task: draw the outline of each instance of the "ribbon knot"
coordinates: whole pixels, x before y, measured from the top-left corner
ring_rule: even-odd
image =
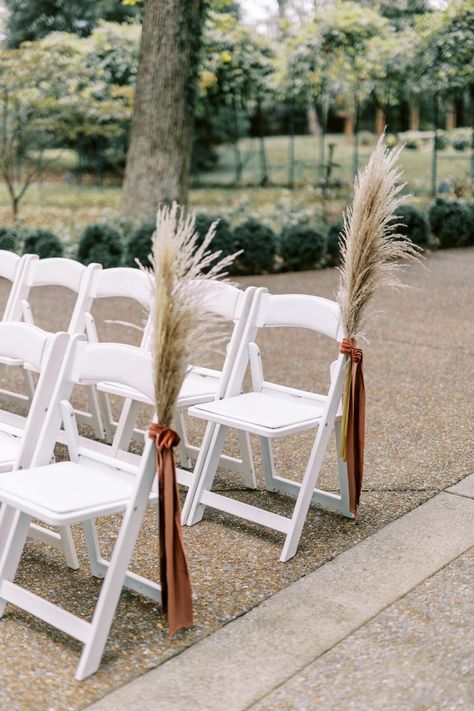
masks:
[[[180,442],[180,437],[174,430],[169,427],[156,423],[152,423],[149,425],[148,434],[149,438],[155,440],[156,445],[158,448],[170,450],[177,446]]]
[[[358,363],[362,361],[362,350],[356,347],[356,340],[353,338],[344,338],[340,345],[340,351],[342,354],[350,356],[352,363]]]

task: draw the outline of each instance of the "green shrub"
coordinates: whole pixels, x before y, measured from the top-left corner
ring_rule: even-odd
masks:
[[[465,206],[468,212],[468,228],[467,232],[468,232],[467,246],[474,246],[474,202],[471,201],[465,204]]]
[[[148,258],[152,249],[152,237],[157,224],[153,221],[146,221],[132,231],[126,247],[125,264],[132,267],[138,267],[137,260],[144,266],[152,266]]]
[[[459,138],[454,138],[452,141],[452,145],[455,150],[460,151],[465,151],[468,147],[469,149],[470,142],[467,138],[457,137]]]
[[[418,139],[410,138],[406,140],[405,146],[407,150],[418,150],[421,146],[421,141]]]
[[[114,228],[104,223],[101,223],[87,226],[81,235],[77,252],[77,259],[84,264],[88,264],[94,262],[98,262],[105,268],[117,267],[121,264],[123,254],[123,250],[120,233]]]
[[[286,266],[292,270],[298,270],[311,269],[318,265],[325,253],[326,247],[326,239],[324,235],[316,230],[306,223],[298,223],[300,224],[287,226],[282,231],[280,238],[280,253]]]
[[[436,148],[438,151],[443,150],[448,146],[449,142],[448,138],[445,134],[441,133],[438,133],[436,137]]]
[[[19,243],[20,239],[19,234],[17,229],[15,228],[0,227],[0,250],[3,250],[17,252],[19,251]]]
[[[326,244],[326,264],[329,266],[338,266],[340,263],[340,249],[339,245],[340,237],[343,227],[343,223],[341,220],[330,225],[328,230]]]
[[[38,229],[27,232],[23,244],[23,254],[36,254],[42,259],[44,258],[63,257],[63,245],[57,236],[50,231]]]
[[[236,252],[235,242],[235,238],[229,223],[224,219],[219,219],[216,228],[215,235],[209,247],[211,252],[221,251],[221,258],[228,256]],[[199,238],[198,243],[202,243],[211,226],[218,218],[202,213],[196,214],[195,228]]]
[[[470,210],[463,204],[456,200],[449,200],[439,197],[429,210],[429,220],[433,234],[438,238],[441,248],[458,247],[468,245],[470,240]]]
[[[405,204],[396,209],[396,222],[400,223],[397,231],[401,234],[409,237],[412,242],[420,246],[428,245],[430,232],[430,225],[425,215],[413,205]]]
[[[249,218],[244,222],[236,227],[234,231],[235,248],[244,252],[238,256],[234,264],[236,273],[249,274],[258,274],[264,272],[268,272],[272,270],[276,253],[276,242],[274,233],[270,228],[253,218]]]

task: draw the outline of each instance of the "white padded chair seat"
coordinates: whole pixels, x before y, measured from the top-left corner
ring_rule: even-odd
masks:
[[[194,406],[189,409],[189,414],[196,417],[243,430],[268,437],[277,437],[316,427],[320,420],[323,410],[323,405],[316,402],[310,405],[305,402],[299,402],[297,398],[285,399],[259,392],[252,392],[204,404]]]
[[[61,462],[56,464],[11,472],[0,476],[0,500],[17,508],[52,525],[61,525],[73,523],[96,516],[123,510],[130,497],[137,477],[110,468],[104,469],[97,469],[71,462]]]

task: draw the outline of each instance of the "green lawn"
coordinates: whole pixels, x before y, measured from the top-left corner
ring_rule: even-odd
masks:
[[[419,195],[430,191],[431,183],[431,147],[429,143],[416,150],[405,149],[400,160],[410,192]],[[296,184],[314,184],[318,174],[319,143],[317,137],[309,136],[298,136],[295,140],[295,168],[294,179]],[[283,136],[269,138],[265,140],[270,181],[276,184],[288,184],[289,144],[288,138]],[[438,152],[438,183],[444,179],[466,179],[469,171],[469,151],[458,152],[451,148]],[[233,184],[235,177],[235,160],[232,146],[223,146],[218,149],[219,161],[217,166],[214,170],[199,176],[199,183],[204,185],[225,184]],[[334,176],[345,183],[351,183],[352,177],[353,146],[341,135],[332,134],[327,136],[326,144],[335,143],[334,162],[341,166],[334,169]],[[258,184],[261,178],[259,143],[257,139],[245,139],[240,142],[240,146],[244,168],[242,179],[243,184]],[[372,149],[373,145],[359,145],[359,167],[366,161]]]
[[[190,191],[190,205],[197,210],[228,218],[234,224],[251,215],[258,217],[278,231],[294,212],[317,223],[339,219],[343,209],[351,197],[351,175],[352,147],[346,143],[343,136],[329,136],[328,140],[336,143],[334,159],[342,166],[335,170],[335,176],[346,182],[342,190],[329,196],[328,200],[323,204],[320,192],[314,188],[316,172],[314,160],[318,152],[317,139],[308,136],[296,138],[296,158],[298,162],[295,179],[299,184],[293,191],[277,185],[262,188],[251,186],[259,180],[259,165],[256,141],[242,140],[241,145],[244,160],[248,159],[243,175],[243,187],[229,186],[233,178],[232,147],[220,148],[220,161],[217,169],[200,177],[198,185]],[[120,221],[120,187],[101,187],[91,184],[78,185],[72,173],[75,163],[75,153],[61,150],[56,167],[56,173],[46,180],[31,187],[20,207],[20,223],[27,227],[39,227],[51,229],[59,235],[71,252],[74,248],[79,234],[86,225],[98,221]],[[401,158],[401,166],[414,201],[422,208],[429,202],[430,168],[431,155],[428,147],[415,151],[405,150]],[[266,140],[271,181],[284,183],[287,178],[287,160],[288,142],[286,137],[277,137]],[[461,179],[466,177],[469,164],[469,152],[457,153],[451,149],[440,152],[438,181],[447,177]],[[11,210],[5,185],[0,185],[0,225],[12,225]],[[360,165],[366,160],[371,150],[371,146],[360,146]]]

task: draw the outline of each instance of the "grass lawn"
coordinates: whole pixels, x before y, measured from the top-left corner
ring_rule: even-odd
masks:
[[[328,136],[328,142],[336,142],[334,160],[342,165],[333,174],[347,183],[343,189],[323,203],[319,191],[313,187],[316,173],[314,159],[318,152],[317,140],[310,136],[296,137],[296,158],[299,162],[295,174],[295,181],[304,183],[292,190],[276,186],[263,188],[251,186],[259,180],[259,165],[256,141],[246,140],[241,141],[242,154],[246,163],[241,187],[229,186],[233,177],[232,148],[224,146],[220,150],[220,161],[217,169],[200,177],[196,186],[190,191],[190,205],[197,210],[228,218],[234,224],[251,215],[257,216],[278,231],[293,212],[306,216],[315,223],[330,222],[340,218],[343,209],[351,197],[350,167],[352,158],[352,147],[346,143],[344,136]],[[74,250],[79,234],[86,225],[99,221],[120,221],[121,187],[103,187],[84,183],[79,186],[71,172],[75,165],[75,154],[70,151],[60,151],[55,169],[56,173],[31,187],[20,206],[20,223],[28,228],[39,227],[51,229],[61,238],[70,252]],[[413,200],[422,208],[429,202],[430,166],[431,157],[429,146],[416,151],[405,150],[400,161],[409,190],[414,196]],[[288,141],[286,137],[275,137],[267,140],[268,157],[271,179],[284,183],[287,177]],[[439,153],[438,181],[446,177],[462,179],[466,176],[469,165],[469,152],[459,153],[451,149]],[[6,186],[0,184],[0,226],[12,225],[12,216]],[[360,146],[360,165],[364,163],[371,150],[371,146]]]

